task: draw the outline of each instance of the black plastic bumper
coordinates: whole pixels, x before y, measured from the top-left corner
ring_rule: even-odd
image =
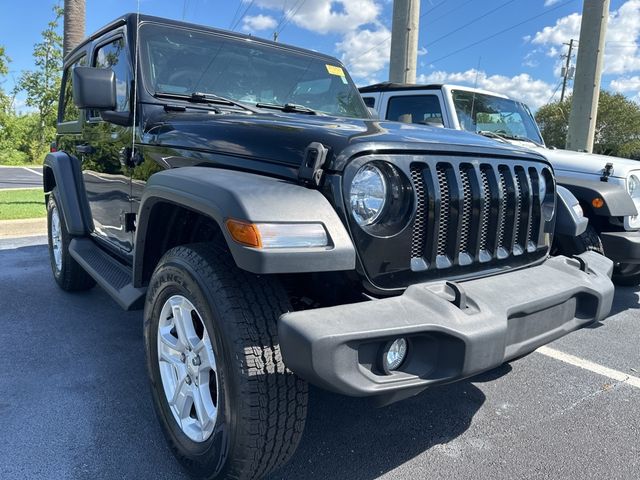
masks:
[[[496,367],[507,361],[526,354],[547,343],[583,326],[606,317],[610,311],[615,290],[610,279],[613,263],[607,258],[589,251],[572,260],[564,257],[551,258],[538,266],[457,284],[457,302],[454,288],[442,283],[417,284],[409,287],[402,296],[353,304],[288,313],[280,318],[279,329],[280,343],[286,365],[298,375],[316,385],[351,396],[398,394],[402,391],[418,391],[428,386],[462,379]],[[387,341],[405,336],[409,343],[407,357],[398,371],[385,375],[379,365],[382,350]]]
[[[640,263],[640,231],[632,232],[605,232],[601,233],[601,238],[606,256],[610,258],[615,262],[636,264]]]

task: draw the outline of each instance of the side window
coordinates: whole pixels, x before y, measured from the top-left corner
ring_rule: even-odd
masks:
[[[370,108],[374,108],[375,106],[375,98],[373,97],[363,97],[364,102],[366,106]]]
[[[80,117],[80,111],[75,105],[72,98],[73,86],[72,87],[73,79],[73,69],[78,65],[82,66],[86,65],[86,57],[83,56],[65,69],[63,80],[64,84],[63,91],[64,92],[60,112],[59,123],[79,121]]]
[[[100,68],[110,68],[115,74],[116,82],[117,104],[116,111],[123,112],[129,110],[129,93],[132,75],[130,66],[128,60],[124,39],[120,38],[112,42],[99,47],[96,52],[94,60],[94,66]]]
[[[406,96],[398,96],[390,98],[387,111],[387,119],[407,123],[418,123],[422,124],[442,126],[443,124],[442,112],[439,99],[436,95],[408,95]]]

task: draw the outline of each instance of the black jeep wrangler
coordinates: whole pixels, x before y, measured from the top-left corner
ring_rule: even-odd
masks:
[[[613,296],[611,260],[591,252],[574,258],[548,257],[558,211],[552,167],[539,155],[463,132],[374,120],[342,64],[330,56],[237,34],[147,16],[127,15],[96,32],[65,58],[56,149],[45,159],[44,184],[48,207],[50,261],[56,282],[66,291],[89,289],[97,282],[125,309],[144,307],[144,337],[152,396],[159,420],[175,455],[192,473],[209,478],[253,479],[263,476],[291,458],[302,435],[307,409],[307,382],[350,396],[376,396],[382,405],[415,394],[429,386],[462,379],[500,365],[609,314]]]

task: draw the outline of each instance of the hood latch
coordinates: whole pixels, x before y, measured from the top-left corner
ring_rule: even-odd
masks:
[[[613,163],[607,163],[605,167],[602,172],[602,177],[601,175],[600,180],[604,182],[608,182],[608,178],[612,175],[614,169],[613,168]]]
[[[299,169],[298,176],[299,180],[308,185],[316,187],[319,186],[323,172],[322,168],[327,158],[328,150],[324,145],[318,142],[312,142],[306,147],[302,164]]]

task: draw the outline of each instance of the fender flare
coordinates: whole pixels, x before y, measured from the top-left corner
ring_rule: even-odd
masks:
[[[64,152],[60,151],[47,154],[43,164],[43,187],[45,194],[49,194],[55,186],[58,191],[57,199],[68,231],[72,236],[85,236],[92,230],[93,226],[82,179],[82,171],[79,159]]]
[[[134,284],[142,284],[144,265],[144,252],[152,209],[157,203],[169,203],[181,206],[209,217],[217,223],[221,230],[237,266],[242,269],[256,274],[292,273],[351,270],[355,269],[355,250],[348,232],[329,201],[318,191],[283,180],[237,171],[206,167],[183,167],[159,172],[149,178],[141,199],[137,223],[134,253]],[[259,249],[241,245],[232,239],[224,223],[228,217],[249,222],[298,223],[318,222],[323,224],[330,238],[331,247],[301,248]]]
[[[606,182],[586,180],[557,175],[557,183],[565,187],[580,201],[589,206],[595,215],[609,217],[620,217],[633,216],[638,214],[635,204],[625,188],[619,185]],[[605,204],[600,208],[592,208],[592,200],[597,197],[602,198]]]
[[[564,235],[572,237],[578,236],[586,231],[588,224],[588,218],[584,216],[580,216],[574,209],[575,206],[579,206],[579,201],[567,188],[557,185],[557,207],[555,235]]]

